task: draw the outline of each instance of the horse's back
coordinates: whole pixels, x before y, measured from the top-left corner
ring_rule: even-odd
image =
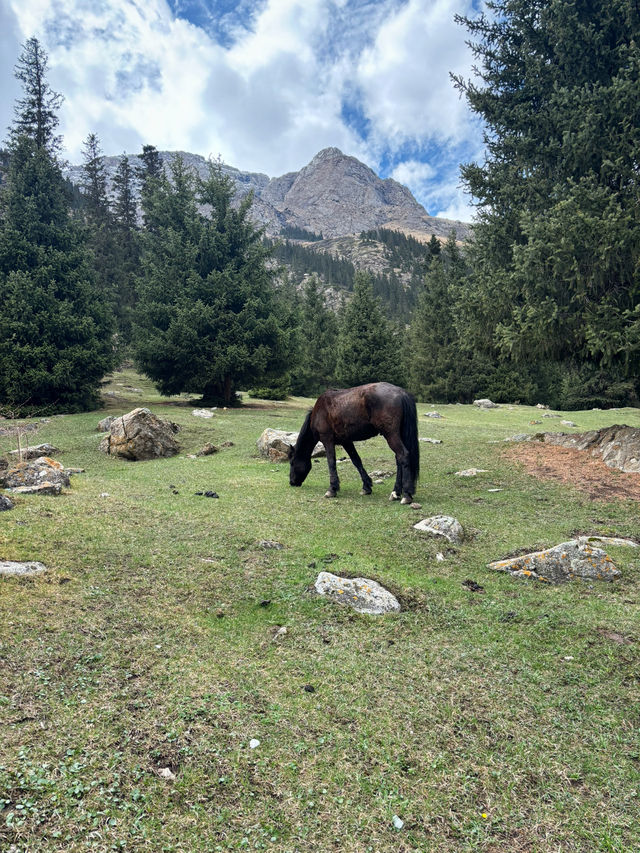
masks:
[[[312,412],[315,429],[320,433],[331,431],[338,441],[343,440],[356,441],[365,440],[380,433],[384,434],[391,429],[397,428],[398,421],[402,416],[403,398],[409,396],[404,389],[386,382],[375,382],[347,389],[329,389],[318,398]]]

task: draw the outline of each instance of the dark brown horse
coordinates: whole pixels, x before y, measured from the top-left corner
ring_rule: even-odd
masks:
[[[368,384],[344,390],[328,390],[319,397],[304,422],[295,445],[290,454],[290,485],[300,487],[311,469],[311,454],[317,442],[322,442],[326,451],[331,486],[324,496],[336,497],[339,487],[335,451],[336,444],[342,446],[361,476],[363,486],[361,494],[372,494],[372,481],[364,468],[353,442],[365,440],[380,434],[385,438],[396,457],[397,472],[395,486],[389,500],[400,500],[404,504],[411,503],[419,471],[419,452],[416,402],[408,392],[397,386],[381,382]]]

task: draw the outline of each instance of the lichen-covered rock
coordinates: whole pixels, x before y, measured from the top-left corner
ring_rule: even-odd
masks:
[[[621,574],[605,551],[590,544],[586,536],[568,541],[548,549],[504,560],[494,561],[487,566],[491,569],[506,572],[516,577],[525,577],[556,584],[565,582],[577,578],[611,581]]]
[[[12,488],[11,491],[14,494],[29,494],[52,495],[56,496],[61,494],[62,488],[61,484],[58,482],[50,482],[45,480],[45,481],[39,484],[21,486]]]
[[[110,434],[104,438],[100,444],[100,450],[111,455],[134,461],[146,460],[176,455],[180,449],[174,435],[179,431],[178,425],[160,418],[154,414],[147,408],[137,408],[122,416],[115,418],[111,426]]]
[[[414,529],[427,533],[433,536],[442,537],[453,544],[461,544],[464,540],[464,529],[458,520],[454,517],[443,515],[437,515],[421,521],[414,525]]]
[[[329,598],[333,601],[344,606],[349,606],[359,612],[369,614],[382,614],[392,612],[399,612],[401,608],[400,603],[394,595],[374,580],[363,578],[343,578],[328,572],[320,572],[315,582],[314,587],[318,594]]]
[[[289,459],[290,450],[294,447],[298,437],[298,432],[289,432],[270,428],[266,428],[257,441],[257,447],[260,454],[273,462],[287,462]],[[312,453],[312,458],[316,458],[327,455],[323,446],[319,441]]]
[[[37,487],[47,484],[67,487],[71,486],[69,474],[60,463],[49,457],[43,456],[33,460],[20,462],[8,469],[3,478],[4,486],[13,490]]]

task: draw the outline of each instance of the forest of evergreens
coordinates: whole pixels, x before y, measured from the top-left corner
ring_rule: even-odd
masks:
[[[7,415],[79,410],[95,404],[103,373],[129,358],[166,393],[193,392],[210,401],[234,402],[238,388],[265,395],[316,394],[328,385],[387,380],[405,385],[422,400],[466,402],[480,396],[568,408],[605,407],[639,403],[640,379],[639,14],[631,0],[568,4],[545,0],[495,0],[480,17],[458,19],[470,34],[479,76],[453,80],[485,127],[486,160],[462,165],[462,179],[478,206],[472,242],[423,243],[384,228],[361,233],[357,239],[382,245],[389,271],[370,275],[358,271],[350,261],[313,248],[322,235],[288,228],[278,241],[268,241],[250,219],[251,197],[233,204],[234,186],[214,161],[205,180],[192,173],[178,156],[164,165],[152,143],[143,147],[141,167],[134,169],[124,154],[109,188],[99,139],[92,132],[85,142],[82,185],[75,187],[63,178],[57,127],[62,96],[46,85],[47,55],[34,37],[26,42],[15,70],[23,88],[0,162],[0,411]],[[329,308],[322,294],[326,285],[345,294],[338,312]]]

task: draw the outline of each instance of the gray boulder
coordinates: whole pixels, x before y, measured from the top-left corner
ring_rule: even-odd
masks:
[[[424,519],[413,526],[415,529],[433,536],[441,537],[453,544],[461,544],[464,540],[465,535],[463,527],[457,519],[453,517],[444,515],[438,515]]]
[[[0,495],[0,512],[5,511],[11,510],[14,506],[13,502],[5,495]]]
[[[592,545],[586,536],[568,541],[548,549],[508,559],[495,561],[487,565],[490,569],[509,573],[515,577],[525,577],[556,584],[579,578],[594,580],[612,581],[621,574],[605,551]]]
[[[113,416],[108,416],[98,422],[96,429],[100,432],[109,432],[112,424],[116,418]]]
[[[273,462],[287,462],[289,459],[290,450],[294,447],[298,437],[298,432],[291,432],[269,428],[266,428],[256,442],[259,453]],[[316,458],[327,455],[321,442],[318,442],[312,453],[312,458]]]
[[[43,444],[25,448],[21,451],[15,450],[9,452],[8,456],[13,460],[17,459],[21,456],[23,461],[33,460],[44,456],[48,457],[55,453],[60,452],[59,449],[48,443],[41,443]]]
[[[137,408],[122,416],[115,418],[111,426],[110,434],[104,438],[100,444],[100,450],[108,454],[133,461],[146,460],[176,455],[180,449],[174,435],[180,430],[178,425],[160,418],[154,414],[147,408]]]
[[[400,611],[401,607],[395,596],[375,581],[367,578],[343,578],[328,572],[322,571],[318,576],[314,585],[316,592],[343,606],[349,606],[360,613],[373,614],[381,614]]]
[[[482,399],[478,399],[473,401],[473,405],[480,408],[486,409],[490,409],[499,408],[499,404],[496,404],[486,397]]]

